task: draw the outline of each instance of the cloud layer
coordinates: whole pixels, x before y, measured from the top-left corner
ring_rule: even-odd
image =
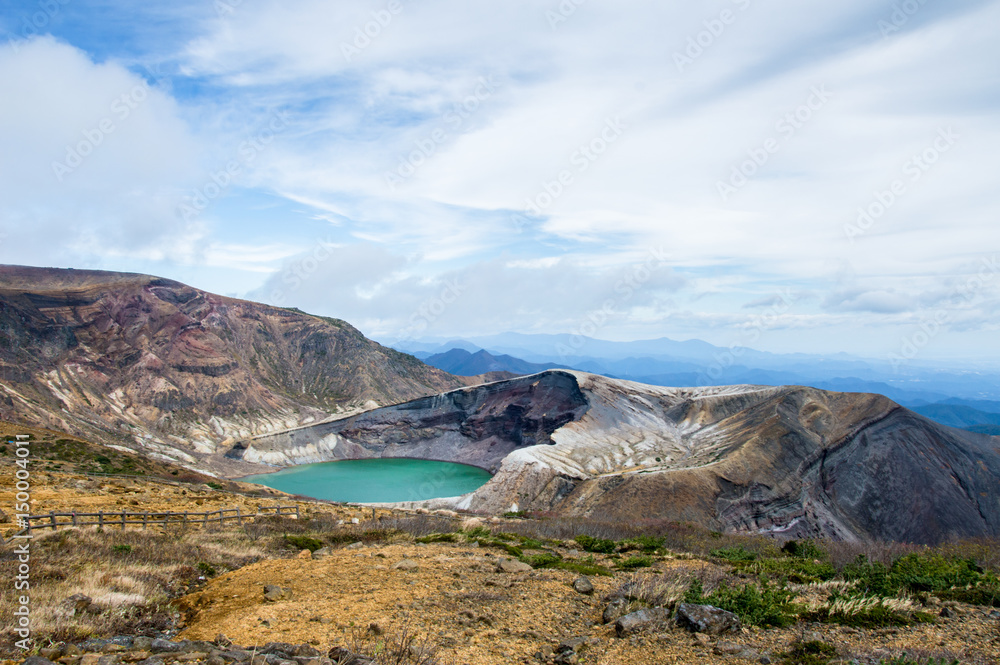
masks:
[[[678,6],[648,1],[459,3],[454,0],[284,3],[181,3],[157,20],[165,27],[147,47],[98,54],[93,33],[129,31],[124,21],[105,22],[103,12],[141,10],[112,6],[45,27],[53,36],[16,42],[0,55],[0,91],[19,102],[0,111],[0,161],[4,262],[62,261],[146,270],[350,320],[374,335],[481,334],[503,330],[573,332],[612,302],[596,336],[618,339],[667,336],[736,344],[762,311],[777,307],[755,345],[768,350],[849,351],[884,356],[944,310],[947,319],[925,350],[927,357],[995,355],[998,293],[994,251],[1000,250],[993,162],[1000,146],[996,39],[1000,1],[875,3],[852,0],[820,7],[738,0]],[[108,115],[116,130],[62,181],[51,170]],[[615,285],[652,256],[661,257],[649,278],[623,300]],[[120,122],[111,104],[145,82],[147,97]],[[462,290],[433,319],[423,313],[458,284]]]

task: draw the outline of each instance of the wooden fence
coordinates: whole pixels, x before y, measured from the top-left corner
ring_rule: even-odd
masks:
[[[177,512],[171,511],[149,512],[111,512],[79,513],[75,512],[63,513],[51,512],[47,514],[28,516],[24,521],[24,528],[4,543],[9,543],[18,538],[30,537],[32,530],[97,526],[101,528],[113,528],[140,527],[144,529],[153,526],[179,526],[185,529],[188,525],[207,527],[210,523],[225,526],[227,522],[240,527],[248,518],[269,515],[285,515],[299,517],[299,506],[262,506],[258,505],[256,513],[252,515],[242,513],[239,507],[205,512]]]

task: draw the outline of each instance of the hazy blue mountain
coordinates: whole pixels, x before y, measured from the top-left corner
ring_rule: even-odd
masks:
[[[474,353],[483,349],[494,357],[509,356],[538,366],[555,365],[654,385],[693,386],[744,384],[811,386],[838,392],[873,392],[884,395],[906,406],[926,406],[952,399],[957,404],[992,413],[1000,413],[1000,400],[1000,388],[1000,370],[971,369],[930,362],[912,362],[895,368],[885,359],[867,359],[840,353],[826,355],[794,353],[779,354],[739,348],[733,351],[698,340],[679,341],[665,338],[627,342],[615,342],[573,335],[504,333],[489,336],[461,338],[426,338],[387,344],[423,359],[458,348]]]
[[[550,369],[563,367],[552,363],[538,364],[532,363],[507,355],[495,356],[486,351],[482,350],[472,353],[462,348],[454,348],[446,352],[432,355],[423,359],[426,364],[459,376],[475,376],[492,372],[509,372],[522,375],[535,373]]]
[[[940,404],[912,407],[912,410],[941,424],[948,425],[953,427],[966,429],[973,426],[987,425],[1000,426],[1000,414],[981,411],[968,406],[952,404]]]

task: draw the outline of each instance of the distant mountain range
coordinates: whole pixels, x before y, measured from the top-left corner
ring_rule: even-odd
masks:
[[[532,363],[504,354],[495,356],[484,350],[473,353],[461,348],[454,348],[446,352],[430,355],[425,352],[418,352],[413,354],[429,365],[458,376],[474,376],[497,372],[507,372],[513,375],[523,375],[537,373],[546,370],[567,367],[551,363]]]
[[[1000,401],[1000,371],[958,369],[930,364],[913,363],[894,368],[888,360],[865,359],[842,353],[829,355],[768,353],[744,348],[730,350],[697,340],[678,341],[667,338],[629,342],[615,342],[565,334],[558,335],[505,333],[491,336],[464,338],[427,338],[418,340],[384,341],[389,345],[426,359],[460,349],[473,355],[483,350],[496,359],[505,356],[540,367],[559,366],[654,385],[672,386],[755,385],[804,385],[842,392],[869,392],[882,394],[905,406],[921,406],[956,399],[968,401]]]

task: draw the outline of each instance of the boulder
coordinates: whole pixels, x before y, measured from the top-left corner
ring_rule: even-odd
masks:
[[[502,558],[500,558],[496,566],[496,572],[511,573],[522,573],[534,570],[532,566],[521,561]]]
[[[629,601],[624,598],[617,598],[610,602],[605,608],[602,615],[603,623],[606,624],[611,623],[628,613],[628,609]]]
[[[693,632],[717,635],[730,632],[739,632],[742,628],[739,618],[734,614],[723,609],[708,605],[698,605],[683,603],[678,606],[677,617],[677,624]]]
[[[670,617],[670,611],[663,608],[650,608],[641,610],[627,614],[617,619],[615,623],[615,630],[619,637],[638,631],[655,624],[667,621]]]
[[[594,590],[594,587],[590,579],[585,576],[581,576],[575,580],[572,585],[575,591],[581,594],[588,595],[593,594]]]
[[[413,572],[418,570],[419,566],[416,561],[409,559],[403,559],[392,566],[392,570],[400,570],[406,572]]]
[[[294,597],[291,589],[274,585],[265,585],[264,590],[264,599],[269,602],[275,602],[283,600],[290,600]]]

